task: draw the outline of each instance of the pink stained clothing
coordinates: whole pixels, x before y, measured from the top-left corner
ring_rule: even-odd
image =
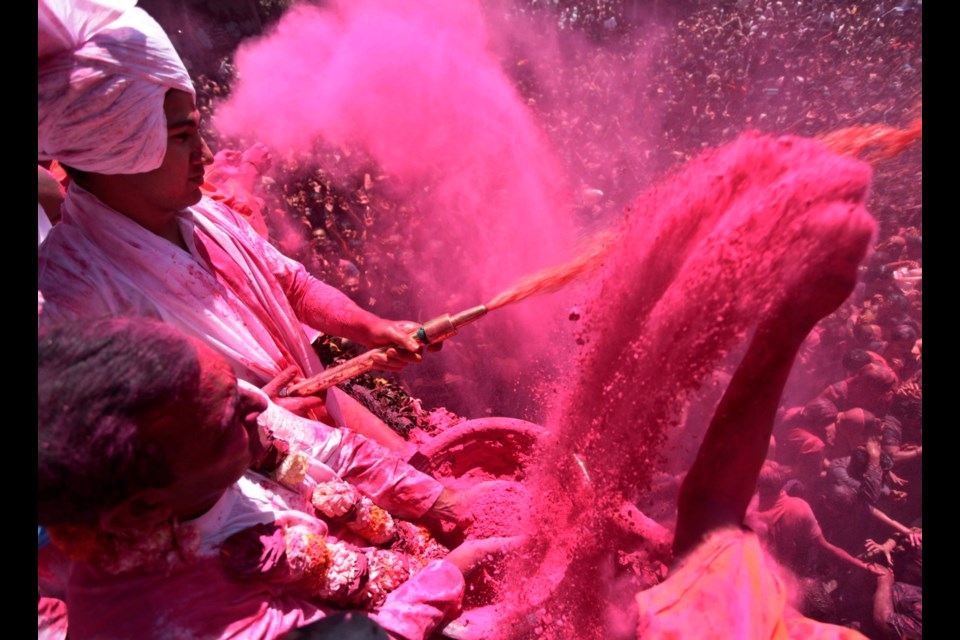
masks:
[[[202,187],[204,194],[214,200],[223,203],[245,219],[261,237],[268,238],[269,232],[262,213],[263,205],[261,200],[255,196],[252,189],[244,186],[240,180],[232,177],[212,177],[208,175],[207,180]]]
[[[68,627],[66,603],[56,598],[40,596],[38,600],[38,640],[66,640]]]
[[[265,383],[294,363],[306,377],[323,369],[299,321],[307,299],[329,301],[323,308],[336,322],[337,304],[344,299],[343,294],[311,277],[302,265],[283,256],[227,207],[206,198],[178,214],[179,227],[189,254],[108,207],[74,182],[63,205],[63,221],[53,229],[39,252],[38,287],[46,300],[40,325],[105,315],[143,316],[161,319],[208,344],[227,358],[238,377],[257,384]]]
[[[866,640],[863,635],[851,629],[818,622],[804,617],[788,606],[786,583],[778,576],[776,564],[765,555],[755,534],[736,529],[715,532],[687,556],[679,567],[673,570],[664,582],[637,595],[638,615],[638,637],[662,640],[697,638],[704,640],[776,640],[799,639],[834,640]]]
[[[292,450],[305,454],[323,468],[322,473],[335,475],[349,483],[383,509],[402,518],[419,519],[434,505],[444,487],[433,478],[415,469],[375,442],[351,431],[336,429],[325,424],[300,417],[270,402],[267,409],[257,418],[262,429],[287,443]],[[326,479],[317,477],[316,482]]]
[[[220,557],[219,545],[232,535],[257,524],[276,522],[307,526],[320,535],[328,535],[327,524],[318,518],[302,497],[251,471],[229,488],[212,509],[189,524],[199,533],[199,548],[193,560],[185,560],[168,573],[110,575],[88,564],[78,564],[72,575],[67,595],[71,638],[271,638],[320,618],[334,610],[315,597],[309,597],[278,580],[252,578],[244,580],[229,575]],[[390,594],[371,616],[395,636],[409,640],[425,638],[449,614],[459,606],[465,585],[460,571],[443,560],[431,562]]]

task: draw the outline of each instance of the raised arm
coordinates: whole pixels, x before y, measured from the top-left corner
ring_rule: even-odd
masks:
[[[711,530],[741,524],[755,487],[757,477],[765,457],[780,397],[795,356],[807,333],[793,327],[783,318],[773,318],[758,327],[747,353],[734,375],[718,407],[694,462],[681,487],[678,502],[678,519],[673,548],[676,558],[695,548]]]
[[[852,216],[849,226],[831,234],[825,229],[824,253],[811,263],[804,265],[805,273],[784,295],[782,299],[758,326],[746,354],[735,373],[706,433],[696,458],[680,489],[677,526],[674,542],[674,556],[678,557],[693,549],[710,531],[723,527],[737,527],[741,525],[767,451],[777,407],[794,359],[806,336],[819,320],[834,310],[849,296],[855,284],[857,266],[865,254],[872,226],[868,220]]]

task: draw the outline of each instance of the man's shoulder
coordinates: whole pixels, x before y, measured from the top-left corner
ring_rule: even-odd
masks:
[[[816,518],[810,505],[807,501],[801,498],[792,496],[786,496],[783,506],[785,516],[797,520],[816,521]]]
[[[216,223],[230,227],[239,232],[245,232],[249,224],[239,213],[226,204],[204,195],[197,204],[188,209],[197,218],[210,220]]]
[[[130,283],[113,261],[107,258],[98,244],[88,240],[80,229],[61,223],[56,225],[42,245],[38,249],[38,289],[44,297],[43,311],[40,316],[40,324],[44,326],[54,323],[78,318],[120,314],[124,315],[151,316],[156,315],[140,291]]]

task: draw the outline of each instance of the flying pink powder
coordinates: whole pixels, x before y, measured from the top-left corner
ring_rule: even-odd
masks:
[[[636,201],[604,272],[603,287],[585,310],[579,373],[563,385],[562,407],[550,424],[555,440],[533,485],[532,533],[543,545],[510,573],[504,591],[520,618],[533,611],[543,637],[589,637],[620,633],[631,597],[630,586],[618,578],[614,553],[621,539],[605,514],[621,497],[638,494],[649,481],[665,434],[681,402],[745,336],[787,287],[803,277],[825,243],[837,240],[851,222],[862,223],[870,169],[864,164],[832,155],[815,142],[796,138],[774,139],[748,135],[719,150],[706,154]],[[295,7],[268,37],[241,47],[236,58],[240,79],[229,102],[217,108],[217,125],[225,133],[253,136],[280,150],[307,150],[315,139],[365,149],[383,170],[404,184],[427,232],[410,236],[411,258],[397,278],[407,281],[421,320],[488,300],[521,274],[571,258],[573,226],[566,196],[570,192],[553,153],[489,48],[482,15],[473,2],[375,2],[363,0],[326,9]],[[508,387],[531,357],[547,350],[561,298],[528,301],[494,313],[446,345],[441,368],[428,371],[480,401]]]
[[[859,161],[837,157],[817,142],[799,138],[771,138],[747,133],[729,145],[701,156],[656,188],[640,197],[624,226],[622,238],[607,265],[601,290],[587,311],[586,341],[578,375],[568,386],[561,410],[553,422],[556,440],[533,483],[535,538],[544,544],[512,573],[505,588],[515,612],[540,612],[540,638],[621,637],[634,592],[616,577],[615,553],[623,541],[621,530],[611,526],[608,515],[625,496],[635,496],[648,486],[661,445],[681,403],[783,295],[813,270],[825,268],[819,258],[830,243],[843,243],[875,225],[864,207],[871,175],[870,167]]]
[[[562,170],[528,110],[488,47],[483,17],[474,2],[381,2],[363,0],[339,3],[329,10],[305,5],[293,7],[267,37],[242,45],[235,56],[239,79],[229,101],[216,107],[215,125],[225,134],[253,136],[279,151],[308,150],[315,140],[366,150],[382,169],[405,187],[407,201],[413,204],[421,232],[407,238],[411,256],[395,279],[410,284],[410,308],[416,309],[421,321],[445,312],[456,312],[488,299],[525,273],[572,257],[573,227]],[[462,388],[464,396],[478,400],[456,408],[481,416],[489,400],[508,391],[533,355],[549,346],[546,318],[562,318],[560,298],[539,300],[490,316],[451,343],[435,361],[443,365],[423,372]]]

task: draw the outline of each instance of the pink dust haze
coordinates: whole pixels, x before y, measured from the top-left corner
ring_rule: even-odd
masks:
[[[571,258],[574,235],[561,167],[497,59],[489,52],[483,17],[474,2],[376,2],[364,0],[338,3],[329,9],[298,5],[288,12],[269,36],[243,45],[235,55],[239,78],[230,101],[217,107],[215,122],[223,133],[256,137],[279,151],[308,150],[313,140],[364,148],[386,173],[406,186],[405,200],[413,204],[417,231],[408,236],[409,258],[394,280],[409,283],[410,307],[421,321],[445,312],[456,312],[483,302],[526,273]],[[563,317],[559,298],[542,298],[490,316],[447,344],[442,354],[415,373],[462,388],[460,412],[482,416],[489,398],[506,395],[523,365],[550,345],[544,319]]]
[[[483,303],[524,275],[574,256],[573,196],[586,186],[634,194],[647,177],[641,173],[644,142],[657,127],[657,115],[629,100],[631,87],[577,88],[563,83],[561,54],[549,34],[532,37],[522,19],[487,33],[481,10],[472,2],[358,0],[334,4],[333,8],[293,7],[269,36],[242,46],[235,58],[240,77],[230,101],[217,107],[216,124],[224,133],[259,138],[277,151],[308,150],[315,139],[365,149],[385,172],[403,184],[418,216],[400,280],[410,284],[410,304],[420,320]],[[560,405],[547,425],[553,435],[524,497],[505,486],[501,500],[515,512],[528,494],[533,506],[527,525],[538,547],[509,571],[503,590],[513,621],[500,627],[521,637],[629,637],[632,633],[629,609],[636,586],[617,565],[617,550],[635,545],[606,515],[645,492],[661,456],[660,448],[685,399],[735,351],[777,297],[816,265],[821,246],[872,223],[864,209],[871,169],[857,160],[838,158],[816,142],[797,138],[772,139],[749,134],[702,156],[638,199],[604,261],[601,285],[585,309],[579,332],[584,346],[574,374],[556,385]],[[464,403],[454,408],[475,418],[492,398],[509,394],[511,381],[530,372],[526,365],[545,353],[557,357],[555,325],[572,294],[562,293],[506,306],[461,333],[421,372],[448,387],[460,388]],[[544,94],[543,104],[525,105],[492,50],[507,63],[531,70]],[[605,144],[601,115],[613,110],[631,130],[627,136]],[[561,164],[536,125],[533,112],[553,126],[552,141],[564,152]],[[578,110],[563,103],[570,91],[585,98]],[[629,52],[641,74],[644,52]],[[567,181],[560,164],[576,171],[576,179]],[[493,503],[479,509],[492,519]],[[583,227],[604,221],[581,219]]]
[[[504,588],[521,637],[532,632],[543,638],[625,637],[634,633],[630,607],[636,588],[628,578],[615,579],[617,550],[631,547],[625,533],[610,524],[609,514],[647,489],[668,430],[674,427],[681,404],[745,337],[782,294],[819,267],[823,247],[875,227],[864,206],[872,171],[867,163],[834,155],[817,142],[795,137],[771,138],[747,133],[721,149],[706,153],[636,201],[604,270],[602,287],[588,309],[578,376],[567,385],[561,408],[551,425],[556,438],[533,482],[535,537],[543,547],[515,567]]]

